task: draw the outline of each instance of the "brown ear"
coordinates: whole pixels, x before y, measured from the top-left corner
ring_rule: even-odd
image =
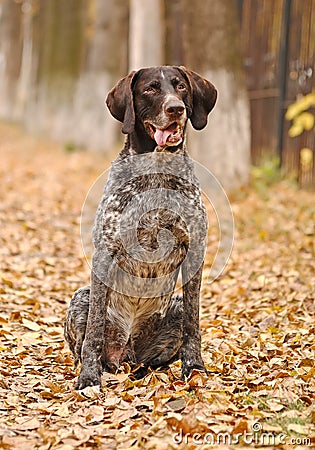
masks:
[[[123,134],[130,134],[134,130],[135,120],[135,114],[133,100],[133,95],[132,88],[134,77],[137,72],[133,70],[129,75],[120,80],[115,86],[109,93],[106,100],[107,107],[114,118],[123,123],[122,130]]]
[[[184,73],[190,84],[192,91],[193,102],[192,109],[192,113],[190,117],[191,122],[193,127],[198,130],[202,129],[206,126],[207,122],[207,117],[210,112],[213,108],[216,102],[217,98],[217,91],[213,84],[208,81],[195,72],[189,70],[182,66],[180,68]]]

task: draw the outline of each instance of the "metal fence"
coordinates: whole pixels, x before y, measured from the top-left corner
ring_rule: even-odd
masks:
[[[260,164],[264,159],[273,155],[278,155],[282,168],[287,173],[295,173],[302,187],[315,187],[315,129],[304,131],[298,136],[294,137],[289,136],[289,129],[292,124],[283,116],[289,105],[295,102],[298,98],[315,90],[315,0],[240,0],[242,41],[249,94],[250,98],[252,129],[252,160],[254,164]],[[314,115],[315,107],[308,109]]]

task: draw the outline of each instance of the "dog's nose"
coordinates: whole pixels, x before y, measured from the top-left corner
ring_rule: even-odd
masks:
[[[183,103],[179,101],[175,100],[170,100],[165,106],[165,112],[169,115],[177,117],[181,116],[184,113],[185,107]]]

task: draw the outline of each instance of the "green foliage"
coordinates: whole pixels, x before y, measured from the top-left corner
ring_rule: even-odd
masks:
[[[64,143],[64,149],[66,153],[72,153],[74,152],[87,150],[82,146],[78,145],[72,141],[68,141]]]
[[[263,187],[268,187],[281,179],[280,166],[279,157],[272,156],[263,160],[259,166],[253,166],[251,170],[251,175],[252,183],[255,188],[259,189]]]
[[[315,105],[315,90],[311,93],[303,96],[289,106],[285,115],[286,120],[293,121],[288,133],[290,137],[297,137],[305,131],[309,131],[314,127],[315,121],[315,117],[313,113],[306,111]]]

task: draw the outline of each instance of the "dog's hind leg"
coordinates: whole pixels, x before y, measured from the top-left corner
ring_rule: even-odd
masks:
[[[74,294],[71,300],[67,311],[64,329],[65,338],[74,356],[74,363],[75,369],[81,359],[82,346],[85,338],[89,309],[91,286],[86,286],[77,290]],[[127,344],[129,337],[124,335],[116,324],[107,320],[105,330],[105,347],[101,362],[103,370],[110,372],[115,372],[128,349]]]
[[[136,376],[144,374],[148,367],[155,368],[166,366],[176,360],[180,358],[180,351],[183,340],[183,299],[181,295],[175,295],[172,299],[166,314],[163,318],[157,315],[146,323],[142,324],[145,326],[145,336],[142,334],[134,340],[134,350],[137,362],[143,364],[143,368],[139,368],[139,374],[135,373]]]
[[[79,361],[81,361],[81,354],[82,346],[85,336],[89,308],[90,286],[85,286],[85,287],[78,289],[74,294],[71,300],[68,308],[64,325],[64,332],[65,338],[74,356],[74,366],[76,370]]]

